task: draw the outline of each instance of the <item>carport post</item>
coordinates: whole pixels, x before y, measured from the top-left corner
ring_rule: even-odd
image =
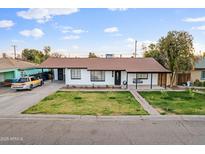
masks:
[[[51,72],[52,72],[51,79],[52,83],[54,80],[54,69],[52,67]]]
[[[42,69],[41,76],[42,80],[43,78],[43,72],[44,74],[43,69],[42,67],[41,71]]]
[[[137,83],[138,81],[137,76],[137,72],[136,75],[136,90],[138,86]]]
[[[153,74],[151,72],[151,83],[150,87],[152,90],[152,82]]]
[[[126,77],[127,85],[126,83],[126,88],[128,88],[128,73],[127,71]]]
[[[167,73],[165,73],[166,77],[165,78],[165,90],[167,86]]]

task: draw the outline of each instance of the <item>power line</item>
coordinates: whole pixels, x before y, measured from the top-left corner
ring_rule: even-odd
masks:
[[[137,53],[137,40],[135,40],[135,49],[134,56],[136,59]]]

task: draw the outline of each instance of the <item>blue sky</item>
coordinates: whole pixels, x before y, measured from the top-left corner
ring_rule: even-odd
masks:
[[[41,49],[46,45],[51,46],[53,52],[60,52],[66,55],[75,56],[73,55],[86,56],[90,52],[94,52],[99,55],[103,55],[106,53],[113,53],[117,55],[121,54],[127,56],[131,55],[134,49],[134,45],[133,41],[134,39],[138,40],[138,56],[142,55],[141,49],[143,44],[146,45],[152,42],[156,42],[160,37],[166,35],[167,32],[171,30],[184,30],[190,32],[194,37],[194,42],[197,53],[200,50],[205,51],[205,9],[0,9],[0,53],[5,52],[12,55],[12,50],[11,45],[16,43],[18,52],[25,48],[34,48]]]

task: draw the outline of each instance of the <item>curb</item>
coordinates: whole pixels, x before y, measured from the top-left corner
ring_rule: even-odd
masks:
[[[136,120],[147,120],[164,121],[174,120],[197,121],[205,121],[205,115],[156,115],[130,116],[100,116],[82,115],[28,115],[22,114],[24,115],[18,114],[20,115],[0,115],[0,120],[5,120],[3,119],[9,120],[7,119],[16,120],[86,120],[112,121],[132,121],[132,122]]]

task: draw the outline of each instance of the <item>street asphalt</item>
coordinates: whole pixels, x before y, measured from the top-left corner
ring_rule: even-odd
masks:
[[[82,118],[53,118],[56,116],[49,118],[47,117],[43,118],[41,117],[37,118],[30,116],[31,117],[13,118],[0,118],[0,144],[67,144],[84,144],[88,145],[97,144],[124,144],[132,145],[139,144],[152,144],[156,145],[160,144],[205,144],[205,118],[200,119],[182,120],[171,118],[172,119],[151,118],[153,117],[145,118],[134,118],[130,117],[124,118],[116,117],[118,118],[88,118],[90,117]]]

